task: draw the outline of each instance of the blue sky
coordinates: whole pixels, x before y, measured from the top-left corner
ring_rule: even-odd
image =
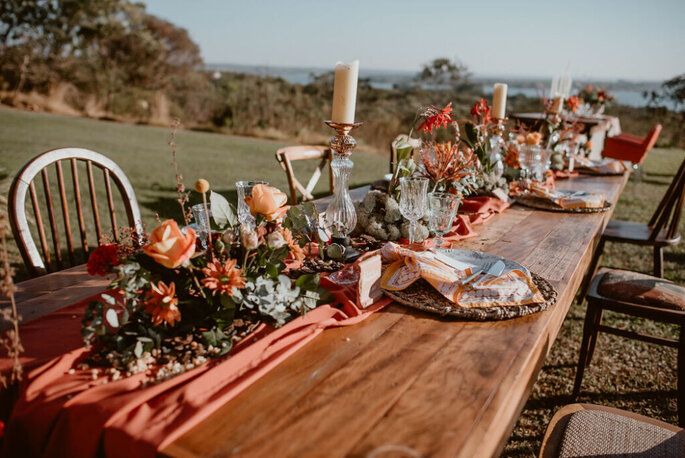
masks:
[[[361,68],[418,71],[422,65],[437,57],[459,58],[476,75],[548,77],[567,69],[576,77],[596,79],[662,80],[685,72],[685,0],[569,0],[565,2],[522,0],[463,1],[459,0],[350,0],[346,1],[312,0],[146,0],[148,11],[187,29],[200,46],[205,62],[247,64],[265,66],[299,66],[332,68],[336,61],[359,59]]]

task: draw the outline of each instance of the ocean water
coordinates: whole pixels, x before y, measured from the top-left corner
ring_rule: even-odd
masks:
[[[291,83],[305,85],[311,82],[314,76],[331,70],[320,68],[279,67],[269,66],[258,66],[231,64],[210,64],[205,67],[211,71],[227,71],[247,73],[267,77],[280,77]],[[367,70],[361,69],[359,78],[368,78],[371,87],[379,89],[393,89],[396,85],[401,86],[412,84],[417,72],[406,72],[375,70]],[[614,95],[618,104],[635,107],[643,107],[647,105],[647,100],[643,96],[643,89],[658,89],[659,83],[642,84],[640,88],[632,89],[609,89],[610,93]],[[508,94],[514,96],[519,94],[532,98],[537,98],[541,97],[541,91],[533,84],[534,80],[521,81],[525,84],[519,86],[515,83],[509,84]],[[480,79],[476,75],[473,79],[474,82],[482,81],[484,95],[492,94],[491,78]],[[669,102],[664,104],[671,109],[676,109],[675,105]],[[573,94],[582,86],[574,85]]]

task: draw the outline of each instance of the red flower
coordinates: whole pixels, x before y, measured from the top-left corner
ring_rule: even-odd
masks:
[[[481,98],[481,100],[475,103],[470,112],[472,116],[480,118],[480,123],[485,124],[490,122],[491,118],[490,116],[491,112],[490,108],[487,103],[485,99]]]
[[[419,125],[418,130],[428,133],[432,133],[433,128],[441,126],[446,127],[452,121],[451,116],[452,111],[451,102],[441,110],[431,104],[422,115],[424,121]]]
[[[580,104],[580,100],[578,96],[573,96],[569,98],[568,98],[565,103],[568,110],[572,112],[574,112],[579,108]]]
[[[112,272],[112,267],[120,264],[117,246],[114,244],[105,244],[97,247],[90,255],[87,264],[87,271],[92,276],[99,275],[104,277],[106,275]]]
[[[471,173],[468,169],[476,164],[477,158],[471,150],[461,151],[458,143],[454,145],[450,142],[436,144],[429,148],[424,148],[421,152],[421,158],[425,168],[424,176],[428,178],[435,183],[440,183],[453,181],[457,181],[463,177]]]

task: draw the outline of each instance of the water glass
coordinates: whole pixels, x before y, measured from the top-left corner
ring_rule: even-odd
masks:
[[[207,218],[203,202],[191,207],[195,222],[194,227],[197,233],[197,238],[201,241],[203,248],[207,248],[207,241],[211,232],[211,227],[210,222]],[[207,208],[210,217],[212,216],[211,209],[211,204],[207,203]]]
[[[520,145],[519,161],[523,178],[529,178],[535,176],[539,171],[541,167],[542,155],[541,147],[538,145]]]
[[[436,233],[435,246],[440,247],[443,243],[443,235],[451,230],[460,202],[459,197],[453,194],[438,192],[433,192],[428,194],[429,219],[430,229]]]
[[[404,177],[400,179],[400,211],[403,217],[409,220],[410,224],[409,237],[410,244],[415,243],[415,229],[417,220],[423,217],[426,212],[427,202],[427,197],[428,179],[420,177]]]
[[[265,181],[239,181],[235,183],[237,193],[238,203],[237,207],[238,219],[241,225],[245,224],[252,227],[255,225],[255,218],[251,215],[249,207],[245,201],[245,197],[250,196],[255,185],[262,184],[267,186],[270,184]]]

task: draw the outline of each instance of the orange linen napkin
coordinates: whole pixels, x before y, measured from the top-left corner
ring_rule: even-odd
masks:
[[[587,193],[575,196],[571,196],[559,191],[549,189],[534,183],[529,186],[529,194],[551,201],[560,207],[569,209],[578,208],[600,208],[604,206],[605,198],[604,193]]]
[[[465,308],[521,305],[544,302],[544,298],[529,276],[519,270],[513,270],[498,277],[488,275],[482,283],[477,286],[473,284],[461,285],[459,281],[471,275],[473,266],[463,263],[463,269],[451,267],[434,258],[430,252],[416,252],[400,246],[389,241],[380,251],[384,261],[391,263],[382,275],[381,288],[393,291],[403,290],[422,277],[447,299],[457,305]]]
[[[618,160],[604,159],[600,161],[594,161],[590,159],[582,157],[576,159],[578,168],[587,169],[599,174],[619,174],[625,172],[627,169],[623,161]]]
[[[327,328],[357,324],[392,301],[385,297],[363,310],[356,305],[356,287],[342,287],[323,277],[320,283],[332,292],[338,303],[319,307],[277,329],[263,325],[233,347],[230,358],[210,362],[163,382],[145,387],[141,386],[143,373],[106,383],[103,377],[93,381],[90,371],[78,370],[68,373],[87,355],[78,336],[84,309],[91,298],[32,321],[21,326],[27,372],[17,391],[1,390],[0,411],[7,412],[12,408],[2,444],[2,456],[61,456],[78,457],[107,456],[150,457],[185,433],[310,341]],[[7,370],[11,363],[8,358],[0,358],[0,370]]]

